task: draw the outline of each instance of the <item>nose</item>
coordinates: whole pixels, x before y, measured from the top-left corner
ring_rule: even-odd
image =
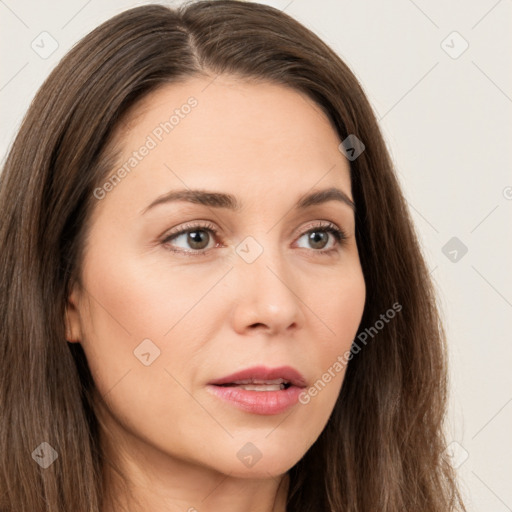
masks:
[[[233,275],[236,289],[232,319],[235,331],[241,334],[261,332],[270,335],[287,335],[302,326],[304,318],[303,313],[304,304],[297,290],[297,281],[293,279],[292,270],[286,262],[284,255],[280,254],[277,249],[272,251],[266,248],[256,260],[249,263],[241,257],[237,259]]]

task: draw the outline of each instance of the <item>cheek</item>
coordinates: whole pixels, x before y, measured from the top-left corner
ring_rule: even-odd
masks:
[[[221,302],[209,300],[208,294],[229,268],[219,267],[200,273],[192,266],[181,268],[165,268],[165,262],[159,262],[158,267],[142,262],[137,258],[121,258],[105,250],[103,258],[91,252],[83,277],[87,289],[84,312],[82,316],[83,346],[95,381],[100,392],[106,393],[129,373],[131,381],[136,377],[147,383],[149,375],[155,388],[169,389],[169,375],[164,372],[164,368],[184,370],[192,356],[200,350],[208,325],[218,321]],[[149,369],[158,368],[159,375]]]
[[[215,423],[188,393],[195,370],[187,363],[200,350],[201,326],[208,322],[204,315],[215,315],[213,301],[199,301],[219,278],[216,272],[204,276],[204,280],[193,274],[192,270],[163,272],[161,268],[148,267],[140,264],[135,260],[116,263],[105,258],[99,263],[91,257],[89,267],[83,272],[89,298],[83,319],[83,346],[95,385],[107,406],[110,424],[121,424],[123,428],[167,451],[186,456],[180,432],[193,430],[189,425],[199,425],[211,429],[216,427]]]
[[[84,279],[88,284],[88,291],[92,299],[94,312],[93,317],[96,330],[105,334],[110,338],[130,339],[130,344],[148,338],[162,339],[169,336],[173,329],[187,316],[190,311],[199,307],[202,299],[222,276],[226,269],[217,267],[201,272],[192,266],[177,268],[166,264],[166,260],[156,260],[156,264],[149,264],[141,258],[127,256],[124,260],[105,257],[98,265],[93,257]]]
[[[309,296],[308,304],[323,325],[322,330],[323,335],[317,337],[318,346],[310,353],[310,359],[316,362],[317,373],[313,384],[305,393],[302,403],[306,405],[315,400],[315,407],[326,410],[333,407],[342,385],[346,369],[349,362],[350,349],[357,333],[361,320],[364,308],[366,296],[366,290],[364,278],[360,266],[355,266],[353,271],[346,274],[335,282],[327,283],[322,293],[318,292]]]
[[[346,272],[341,276],[331,280],[323,280],[323,288],[308,295],[308,304],[311,304],[311,309],[315,308],[314,313],[321,319],[327,330],[327,335],[322,337],[323,340],[321,354],[323,362],[327,362],[342,351],[349,349],[358,329],[363,313],[366,296],[366,286],[360,265],[354,265],[350,272]]]

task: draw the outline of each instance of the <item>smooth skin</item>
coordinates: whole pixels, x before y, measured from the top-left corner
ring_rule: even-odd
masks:
[[[305,194],[335,187],[352,200],[349,163],[338,149],[339,137],[319,107],[305,95],[284,86],[226,76],[194,78],[165,86],[142,100],[121,124],[114,141],[120,149],[118,160],[121,167],[171,113],[194,97],[198,104],[96,205],[92,215],[80,278],[69,297],[66,318],[68,341],[82,343],[98,392],[98,415],[102,423],[102,442],[108,459],[118,465],[130,480],[130,496],[120,488],[116,474],[107,467],[105,479],[109,495],[118,505],[105,505],[105,512],[121,509],[163,511],[284,512],[288,482],[286,472],[303,456],[324,429],[340,391],[345,370],[339,372],[313,399],[276,415],[260,415],[243,411],[207,391],[208,382],[255,365],[295,367],[312,386],[351,345],[361,320],[365,299],[365,285],[356,244],[354,211],[347,202],[331,200],[299,210],[295,205]],[[232,194],[241,206],[238,210],[181,201],[163,202],[148,209],[149,205],[169,192],[190,189]],[[133,353],[148,338],[161,353],[147,366]],[[242,462],[237,453],[251,442],[262,456],[251,468]],[[346,233],[340,242],[329,228],[330,224]],[[262,248],[261,254],[250,264],[242,255],[255,255]],[[190,232],[172,237],[178,230],[193,227]]]

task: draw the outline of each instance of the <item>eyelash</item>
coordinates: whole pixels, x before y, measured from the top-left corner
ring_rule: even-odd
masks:
[[[181,235],[190,233],[196,231],[203,231],[212,233],[217,239],[218,231],[213,224],[207,223],[201,224],[184,225],[179,231],[169,233],[161,243],[169,250],[175,253],[184,254],[188,256],[198,256],[207,255],[212,248],[200,250],[190,250],[188,251],[171,248],[168,243]],[[340,246],[344,243],[347,238],[346,233],[331,222],[323,223],[319,222],[308,229],[299,236],[300,239],[305,235],[314,232],[326,232],[330,233],[334,236],[336,243],[334,248],[319,250],[312,249],[313,252],[323,255],[328,255],[338,251]]]

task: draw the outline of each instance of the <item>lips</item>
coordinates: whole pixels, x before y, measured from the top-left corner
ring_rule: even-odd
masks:
[[[278,414],[297,404],[299,397],[306,385],[306,380],[298,371],[288,366],[270,369],[263,366],[258,366],[232,374],[210,382],[207,386],[207,390],[217,397],[239,409],[255,414],[266,415]]]
[[[269,368],[262,366],[258,366],[243,370],[210,382],[210,384],[220,386],[238,386],[257,385],[280,386],[282,390],[294,385],[302,388],[306,386],[306,380],[298,371],[293,368],[288,366],[284,366],[276,368]]]

